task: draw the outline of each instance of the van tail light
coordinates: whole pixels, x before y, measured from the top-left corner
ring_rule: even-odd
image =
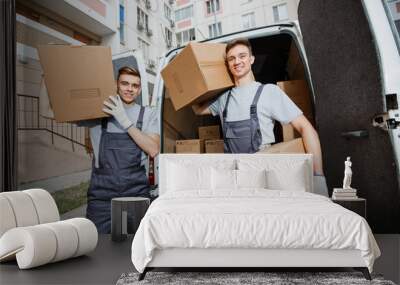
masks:
[[[148,177],[149,183],[150,185],[154,185],[155,180],[154,177],[154,158],[153,158],[149,156],[149,167],[148,172],[149,170]]]

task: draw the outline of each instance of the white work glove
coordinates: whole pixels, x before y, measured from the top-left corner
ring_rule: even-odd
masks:
[[[103,108],[104,112],[113,116],[122,127],[126,130],[131,126],[132,126],[132,123],[128,117],[124,108],[123,103],[119,95],[115,95],[117,96],[109,96],[109,98],[112,103],[105,101],[102,103],[107,107]]]
[[[314,193],[317,194],[327,197],[329,197],[327,184],[326,181],[325,176],[321,175],[314,175],[313,177],[313,181]]]

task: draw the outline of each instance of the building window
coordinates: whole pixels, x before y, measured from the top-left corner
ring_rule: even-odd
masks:
[[[138,30],[144,30],[148,31],[149,29],[148,20],[148,16],[143,10],[138,7],[137,8],[137,26]]]
[[[220,11],[220,1],[218,0],[207,0],[206,3],[207,10],[207,14],[212,14]]]
[[[168,5],[164,3],[164,15],[167,20],[171,20],[172,19],[171,17],[171,13],[172,15],[171,9]]]
[[[180,21],[189,18],[193,17],[193,5],[175,11],[175,21]]]
[[[172,33],[169,29],[165,27],[165,38],[166,44],[168,48],[172,46]]]
[[[142,50],[143,52],[143,56],[146,61],[147,59],[148,61],[149,57],[150,44],[145,41],[139,37],[138,38],[138,48]]]
[[[277,22],[285,20],[288,20],[288,14],[287,5],[286,3],[274,6],[273,7],[273,11],[274,21]]]
[[[242,19],[243,29],[248,29],[252,28],[256,26],[255,21],[255,14],[256,13],[252,12],[250,13],[249,13],[242,15]]]
[[[120,39],[120,43],[123,44],[125,43],[125,10],[124,6],[120,4],[119,7],[119,27]]]
[[[393,34],[394,37],[397,42],[397,47],[400,53],[400,14],[399,16],[400,8],[400,1],[398,0],[386,0],[382,3],[384,3],[386,7],[385,8],[386,14],[388,18],[391,23],[391,27]]]
[[[176,34],[177,42],[178,46],[181,46],[186,43],[190,41],[192,41],[196,39],[195,32],[194,28],[192,28],[178,33]]]
[[[221,22],[217,22],[219,23],[215,23],[208,26],[209,30],[209,37],[212,38],[222,35],[222,29]]]

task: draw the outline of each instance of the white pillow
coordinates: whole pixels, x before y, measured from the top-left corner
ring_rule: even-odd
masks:
[[[264,169],[260,170],[236,170],[237,180],[237,187],[240,188],[267,188],[267,180],[266,171],[267,170]]]
[[[270,169],[266,171],[267,183],[267,189],[278,190],[301,191],[306,191],[308,183],[307,182],[307,178],[306,174],[305,169],[302,164],[296,164],[296,167],[286,169],[284,171],[277,169]]]
[[[212,169],[211,167],[211,186],[212,190],[224,189],[227,190],[236,190],[237,186],[236,175],[236,170],[228,169],[218,169],[213,167]]]
[[[267,188],[273,190],[283,190],[304,191],[308,191],[313,188],[310,179],[310,175],[312,175],[312,170],[305,159],[293,159],[290,157],[282,157],[260,158],[253,157],[251,158],[240,158],[238,161],[238,169],[243,170],[259,171],[261,169],[265,169],[266,171]]]
[[[174,163],[169,163],[168,168],[167,187],[167,191],[181,191],[199,189],[211,189],[210,174],[211,167],[187,165]]]

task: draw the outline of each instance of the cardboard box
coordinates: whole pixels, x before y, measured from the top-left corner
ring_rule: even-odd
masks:
[[[287,71],[290,79],[293,80],[301,80],[305,78],[304,67],[297,48],[295,42],[292,42],[291,46],[290,46],[287,65]]]
[[[291,124],[282,124],[282,130],[283,142],[294,140],[296,138],[298,138],[302,136],[295,130]]]
[[[163,153],[175,153],[175,150],[176,140],[180,139],[179,134],[172,128],[167,124],[164,123],[163,126]]]
[[[275,144],[270,147],[260,151],[257,153],[305,153],[305,151],[302,138],[298,138],[287,142],[284,142]]]
[[[293,80],[289,81],[281,81],[276,83],[291,99],[302,111],[308,120],[314,125],[314,119],[312,106],[311,95],[306,81],[302,80]]]
[[[219,139],[221,138],[220,134],[220,130],[219,125],[214,125],[212,126],[203,126],[198,128],[199,139],[210,140],[215,139]]]
[[[176,153],[204,153],[204,140],[196,139],[192,139],[194,140],[177,140],[176,143]]]
[[[162,76],[175,110],[178,110],[185,106],[209,100],[222,92],[228,88],[234,85],[225,64],[224,53],[225,55],[225,44],[203,43],[190,42],[161,72]]]
[[[208,153],[224,153],[224,141],[222,140],[208,140],[206,141],[205,142],[205,152]]]
[[[104,101],[111,95],[116,94],[116,87],[113,72],[111,50],[109,47],[95,46],[76,46],[54,45],[46,45],[38,47],[39,56],[43,71],[51,106],[54,112],[54,117],[57,122],[66,122],[84,120],[104,117],[109,116],[102,111]]]

